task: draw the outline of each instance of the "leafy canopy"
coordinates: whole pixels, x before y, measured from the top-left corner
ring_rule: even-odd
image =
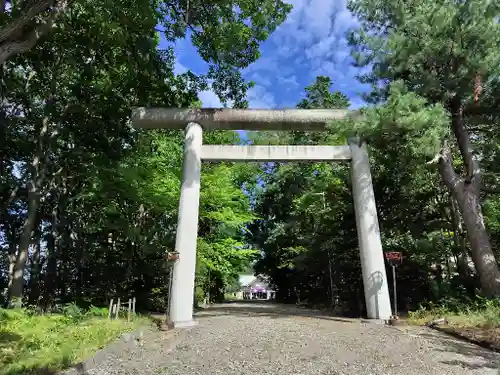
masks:
[[[400,80],[389,84],[389,96],[385,103],[375,107],[362,108],[360,118],[340,121],[330,124],[329,129],[336,134],[341,134],[347,137],[360,137],[369,142],[380,143],[389,136],[398,138],[398,147],[403,147],[414,156],[423,157],[435,156],[440,150],[449,133],[449,119],[446,111],[441,104],[430,104],[422,97],[408,90]]]

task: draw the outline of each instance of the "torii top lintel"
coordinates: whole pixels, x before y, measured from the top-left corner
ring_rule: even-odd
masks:
[[[133,127],[148,129],[162,128],[173,129],[184,129],[188,123],[193,122],[200,124],[205,130],[225,130],[288,131],[292,130],[303,131],[319,131],[324,130],[327,124],[333,121],[343,119],[349,116],[356,116],[359,112],[340,109],[228,109],[214,108],[192,109],[166,108],[140,108],[133,109],[132,118]]]

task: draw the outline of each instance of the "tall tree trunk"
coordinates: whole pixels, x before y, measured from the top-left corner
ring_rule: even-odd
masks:
[[[10,290],[10,295],[13,307],[21,307],[24,287],[24,272],[29,253],[29,249],[34,229],[36,225],[37,213],[39,205],[39,196],[38,187],[36,181],[37,177],[36,172],[32,172],[30,180],[28,184],[28,207],[27,214],[20,239],[19,248],[16,259],[11,287]],[[34,164],[39,164],[35,157],[32,168]]]
[[[454,235],[453,236],[456,248],[458,249],[457,260],[458,272],[465,280],[470,278],[472,274],[472,270],[469,262],[470,258],[469,252],[467,248],[466,239],[466,234],[463,228],[463,222],[458,205],[457,201],[452,197],[450,197],[451,219],[453,230]]]
[[[448,145],[444,147],[439,163],[439,170],[444,182],[457,203],[462,216],[470,245],[472,258],[479,277],[483,295],[491,297],[500,296],[500,273],[485,225],[480,200],[481,176],[477,161],[473,157],[469,136],[464,123],[462,104],[460,98],[453,98],[450,103],[450,111],[452,115],[452,125],[464,165],[465,177],[460,177],[454,170],[451,151]]]
[[[51,230],[47,242],[47,268],[44,279],[44,288],[43,299],[44,309],[48,309],[53,303],[57,285],[57,263],[59,247],[59,238],[58,227],[59,223],[57,199],[59,195],[55,194],[54,198],[56,201],[52,210]]]
[[[37,214],[40,203],[40,189],[44,180],[45,172],[42,166],[42,160],[45,156],[44,151],[45,142],[48,131],[49,120],[46,116],[37,124],[36,133],[37,137],[36,150],[32,162],[28,167],[27,206],[27,213],[20,239],[19,247],[16,259],[13,278],[9,294],[12,300],[13,307],[21,307],[24,287],[24,271],[29,253],[29,247],[31,243],[33,232],[37,224],[38,215]]]
[[[81,232],[80,228],[78,227],[76,232],[74,233],[76,250],[75,265],[76,274],[75,277],[75,296],[77,300],[81,301],[83,296],[83,276],[85,264],[85,239]]]
[[[14,224],[11,229],[11,235],[9,241],[8,259],[9,261],[8,277],[7,300],[7,304],[8,306],[11,300],[11,294],[10,296],[12,284],[14,277],[15,266],[16,260],[16,249],[17,249],[16,230]]]
[[[29,298],[30,304],[36,304],[40,295],[40,271],[41,267],[40,262],[40,229],[38,228],[35,233],[35,237],[33,245],[33,253],[31,259],[31,264],[29,286]]]

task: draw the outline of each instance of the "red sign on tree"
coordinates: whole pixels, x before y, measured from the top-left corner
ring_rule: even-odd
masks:
[[[402,262],[402,253],[400,252],[385,252],[384,254],[386,259],[391,266],[396,266],[401,264]]]

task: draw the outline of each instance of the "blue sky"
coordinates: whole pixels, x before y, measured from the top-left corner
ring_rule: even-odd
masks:
[[[270,37],[261,47],[261,58],[243,71],[246,79],[254,81],[257,85],[248,92],[249,108],[285,108],[294,107],[304,95],[304,88],[313,82],[317,75],[330,76],[334,84],[332,89],[341,91],[351,99],[351,108],[357,108],[364,105],[359,93],[367,91],[368,87],[359,83],[355,77],[360,71],[351,65],[352,60],[345,36],[347,29],[357,26],[357,21],[345,7],[345,0],[288,0],[294,7],[288,18]],[[189,69],[196,73],[206,73],[206,65],[188,40],[181,40],[176,43],[175,47],[177,59],[176,72],[181,73]],[[222,107],[214,92],[206,91],[199,94],[204,107]]]

